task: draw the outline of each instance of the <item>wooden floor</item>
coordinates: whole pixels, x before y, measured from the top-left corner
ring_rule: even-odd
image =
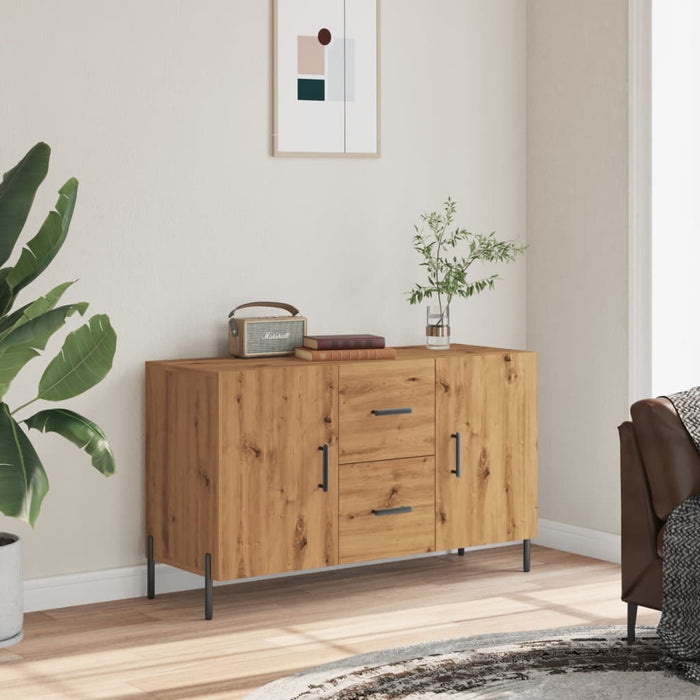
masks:
[[[625,621],[626,608],[619,598],[619,566],[533,545],[531,573],[523,574],[520,546],[467,552],[466,556],[448,555],[258,582],[240,583],[215,589],[214,621],[203,621],[203,595],[199,591],[162,595],[151,601],[144,598],[26,614],[24,642],[0,651],[0,698],[13,700],[39,698],[236,698],[274,679],[319,664],[360,653],[429,640],[473,635]],[[656,625],[659,614],[640,608],[639,623]]]

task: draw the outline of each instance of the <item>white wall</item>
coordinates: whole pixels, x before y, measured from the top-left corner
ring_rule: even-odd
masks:
[[[61,280],[80,278],[70,298],[92,300],[92,311],[109,312],[119,337],[115,368],[102,385],[69,405],[95,419],[109,433],[118,461],[118,473],[108,481],[92,470],[80,453],[47,436],[39,444],[52,486],[35,530],[1,517],[0,526],[25,537],[25,577],[30,578],[126,566],[143,561],[143,362],[150,359],[225,354],[225,316],[237,303],[257,299],[279,299],[296,304],[309,319],[312,332],[377,332],[394,344],[421,343],[425,311],[408,305],[403,294],[417,278],[418,264],[409,242],[418,213],[438,206],[449,193],[459,204],[458,221],[474,230],[524,238],[526,225],[525,155],[526,5],[520,0],[382,0],[382,156],[379,160],[275,159],[269,156],[270,106],[270,3],[259,0],[60,0],[5,0],[1,6],[0,166],[7,170],[35,141],[46,140],[53,148],[52,165],[27,232],[32,234],[64,180],[75,174],[82,184],[69,240],[51,269],[30,291],[37,295]],[[455,341],[525,348],[525,263],[503,268],[505,279],[494,293],[453,306]],[[14,405],[31,396],[43,364],[36,359],[8,397]],[[534,247],[527,255],[544,256]]]
[[[528,200],[528,346],[540,353],[539,418],[540,516],[552,521],[619,534],[619,451],[616,426],[628,416],[628,315],[627,292],[628,181],[627,0],[529,0],[527,18],[528,47],[527,96],[528,139],[527,184]]]
[[[700,327],[697,322],[697,302],[700,289],[697,266],[700,255],[700,167],[700,132],[700,88],[697,77],[697,68],[700,61],[700,47],[697,41],[697,32],[700,25],[700,4],[695,0],[655,0],[652,4],[652,168],[652,389],[655,395],[677,392],[700,384]]]

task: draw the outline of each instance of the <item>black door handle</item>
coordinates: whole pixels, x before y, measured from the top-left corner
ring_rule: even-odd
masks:
[[[322,488],[324,492],[328,492],[329,488],[329,448],[328,444],[324,444],[317,449],[323,451],[323,483],[319,484],[319,488]]]
[[[451,435],[451,437],[456,439],[456,462],[455,460],[456,468],[450,472],[455,474],[457,478],[460,478],[462,474],[462,439],[461,432],[457,432]]]

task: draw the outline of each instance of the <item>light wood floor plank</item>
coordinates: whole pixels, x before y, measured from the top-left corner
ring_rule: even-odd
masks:
[[[523,574],[521,547],[507,547],[389,563],[258,582],[241,583],[215,589],[214,621],[204,621],[202,591],[161,595],[150,601],[143,598],[26,614],[24,642],[0,651],[0,700],[47,698],[191,699],[241,698],[249,691],[279,677],[351,655],[430,640],[499,632],[512,632],[569,626],[625,622],[626,607],[620,600],[620,566],[533,545],[531,573]],[[657,625],[659,613],[640,608],[638,624]]]

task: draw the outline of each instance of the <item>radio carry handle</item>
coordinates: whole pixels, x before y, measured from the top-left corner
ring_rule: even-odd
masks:
[[[235,312],[241,309],[251,307],[265,307],[280,308],[289,312],[293,316],[299,315],[299,310],[290,304],[280,302],[262,301],[255,301],[242,304],[233,309],[228,316],[231,329],[233,335],[238,336],[238,330],[236,320],[234,316]]]

